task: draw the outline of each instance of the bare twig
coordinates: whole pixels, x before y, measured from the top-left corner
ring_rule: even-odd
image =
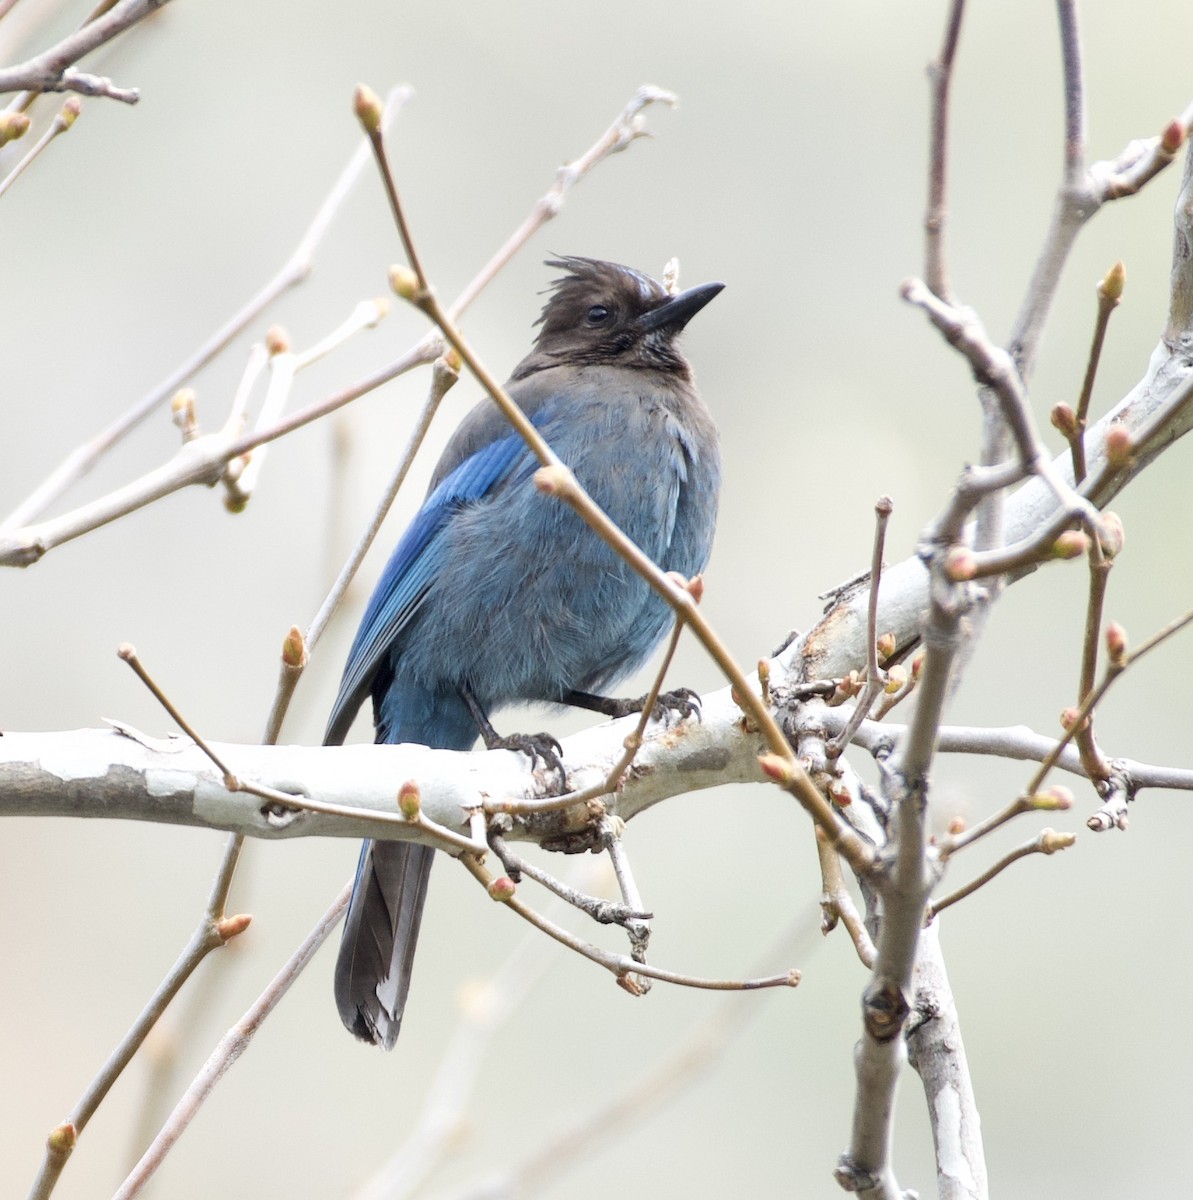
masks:
[[[1046,827],[1033,839],[1009,852],[974,880],[928,905],[925,920],[930,921],[946,908],[963,899],[987,883],[1014,862],[1029,855],[1038,853],[1049,855],[1072,846],[1077,838],[1075,834],[1058,832]]]
[[[136,1020],[75,1106],[66,1122],[51,1134],[44,1159],[29,1194],[29,1200],[45,1200],[52,1192],[78,1137],[177,993],[207,955],[247,928],[251,919],[247,914],[225,918],[225,907],[237,856],[226,850],[218,869],[206,909],[197,928],[180,956]]]
[[[625,909],[632,913],[646,914],[645,906],[635,880],[630,862],[620,835],[624,822],[604,814],[597,822],[601,842],[608,854],[615,873]],[[636,962],[645,963],[651,932],[648,915],[630,916],[623,924],[630,940],[631,956]],[[636,987],[644,991],[650,990],[649,976],[634,981]]]
[[[886,532],[893,506],[890,497],[883,495],[875,504],[876,521],[870,575],[869,601],[867,615],[867,671],[865,687],[855,703],[852,715],[841,734],[830,741],[826,747],[829,758],[837,758],[845,751],[854,733],[869,713],[874,702],[883,691],[886,683],[885,676],[879,665],[877,648],[878,640],[877,622],[879,594]]]
[[[860,960],[865,967],[873,969],[876,958],[876,949],[860,915],[845,885],[839,855],[819,835],[817,841],[821,867],[822,893],[820,903],[822,912],[821,931],[826,935],[834,929],[838,921],[845,926]]]
[[[1065,125],[1062,178],[1057,191],[1051,223],[1007,346],[1025,383],[1033,374],[1039,344],[1068,255],[1082,228],[1104,203],[1134,194],[1172,161],[1193,125],[1193,103],[1176,119],[1168,123],[1160,137],[1131,143],[1116,159],[1084,167],[1086,141],[1082,75],[1075,0],[1058,0],[1057,7],[1062,47]]]
[[[1067,811],[1072,807],[1073,797],[1066,787],[1054,787],[1041,792],[1035,792],[1018,796],[1002,809],[972,827],[951,833],[939,842],[938,848],[941,860],[945,861],[958,851],[984,837],[1016,817],[1030,812],[1049,811]]]
[[[944,236],[947,213],[947,175],[949,96],[953,67],[966,0],[953,0],[940,56],[929,68],[932,91],[932,107],[930,143],[929,194],[925,225],[925,277],[931,290],[944,301],[954,303],[949,281]]]
[[[1086,137],[1086,122],[1084,106],[1084,85],[1076,0],[1057,0],[1057,5],[1064,84],[1064,132],[1063,179],[1065,186],[1072,188],[1079,184],[1085,163]]]
[[[471,1185],[447,1193],[455,1200],[489,1200],[496,1196],[558,1195],[563,1191],[557,1178],[591,1150],[608,1145],[622,1128],[635,1128],[712,1066],[732,1041],[741,1036],[760,1009],[752,1004],[744,1008],[736,997],[724,997],[661,1060],[624,1085],[615,1095],[547,1137],[514,1166],[498,1172],[479,1186]],[[766,951],[762,962],[787,956],[810,940],[812,923],[808,915],[797,916]],[[368,1200],[381,1200],[370,1193]]]
[[[491,831],[488,839],[491,847],[497,855],[513,881],[517,882],[524,875],[552,892],[556,897],[583,912],[598,923],[624,925],[632,919],[647,920],[652,914],[631,908],[623,903],[617,903],[580,892],[515,853],[500,835]]]
[[[672,106],[678,101],[674,94],[652,85],[643,85],[597,141],[582,156],[558,169],[554,184],[537,202],[525,220],[447,310],[453,320],[457,319],[487,284],[529,240],[543,226],[560,212],[570,190],[594,168],[610,156],[626,149],[639,138],[652,136],[646,125],[645,113],[653,104]]]
[[[1111,653],[1101,682],[1085,695],[1077,708],[1066,713],[1066,730],[1053,752],[1046,757],[1029,783],[1026,792],[1031,793],[1038,791],[1047,775],[1055,765],[1064,747],[1071,740],[1107,691],[1125,670],[1169,638],[1193,622],[1193,610],[1189,610],[1163,627],[1141,643],[1133,650],[1126,650],[1125,637],[1120,628],[1115,639],[1121,642],[1115,652]]]
[[[303,970],[315,952],[339,922],[352,892],[350,882],[343,889],[327,911],[239,1022],[227,1032],[179,1102],[151,1145],[114,1195],[114,1200],[128,1200],[137,1195],[185,1130],[214,1087],[245,1050],[265,1019],[276,1007],[290,986]]]
[[[118,87],[109,79],[75,70],[71,65],[162,8],[169,0],[121,0],[47,50],[23,63],[0,69],[0,94],[19,91],[42,92],[72,91],[87,95],[106,97],[132,104],[139,99],[139,89]]]
[[[520,916],[557,941],[611,972],[628,991],[637,992],[629,978],[634,974],[645,975],[664,982],[701,989],[736,991],[775,987],[793,987],[798,985],[801,973],[793,969],[781,975],[750,979],[709,979],[666,970],[640,962],[628,956],[609,952],[572,934],[518,900],[512,888],[493,889],[495,878],[474,854],[462,854],[459,860],[495,900],[504,903]]]
[[[1126,271],[1120,260],[1107,273],[1097,287],[1098,303],[1097,316],[1085,374],[1075,413],[1059,404],[1053,412],[1053,423],[1069,439],[1072,457],[1074,483],[1080,485],[1086,476],[1084,437],[1093,387],[1110,316],[1121,300]]]
[[[902,294],[907,301],[921,308],[954,348],[966,357],[978,381],[991,389],[1000,401],[1003,418],[1014,439],[1019,458],[1025,471],[1043,479],[1067,514],[1079,518],[1093,530],[1100,528],[1100,517],[1095,507],[1065,481],[1053,463],[1036,431],[1021,377],[1010,355],[994,346],[973,314],[957,310],[939,300],[918,279],[904,282]]]
[[[1103,551],[1101,544],[1096,539],[1090,542],[1088,558],[1089,564],[1089,585],[1077,696],[1083,700],[1093,689],[1095,684],[1102,617],[1113,557]],[[1093,711],[1078,728],[1075,738],[1083,764],[1090,779],[1097,782],[1109,777],[1110,769],[1098,749],[1093,729]]]
[[[388,314],[389,302],[383,299],[358,302],[349,318],[315,345],[300,353],[294,352],[284,343],[269,356],[270,380],[256,423],[257,429],[269,429],[279,419],[289,397],[294,379],[298,372],[318,361],[361,331],[374,328]],[[255,489],[266,457],[268,443],[256,450],[229,462],[221,478],[227,490],[225,502],[230,511],[239,512],[246,507]]]
[[[63,105],[41,136],[0,182],[0,196],[4,195],[16,180],[48,146],[53,140],[70,129],[80,114],[82,107],[81,102],[75,97],[71,97]]]
[[[200,347],[107,428],[74,450],[0,525],[3,530],[15,530],[36,520],[72,485],[88,473],[97,461],[176,392],[183,384],[220,353],[278,297],[310,276],[316,251],[368,160],[368,145],[362,142],[351,156],[289,258],[273,278],[204,342]],[[384,119],[388,124],[413,93],[407,88],[394,88],[387,98]]]

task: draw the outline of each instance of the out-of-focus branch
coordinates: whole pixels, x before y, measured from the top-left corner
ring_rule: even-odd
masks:
[[[138,1194],[187,1127],[217,1083],[246,1049],[263,1022],[280,1002],[289,987],[305,968],[311,957],[339,922],[350,897],[352,886],[348,883],[314,928],[238,1023],[226,1033],[177,1105],[154,1141],[114,1195],[114,1200],[129,1200]]]
[[[0,197],[2,197],[45,149],[58,137],[71,129],[81,112],[81,102],[75,97],[70,97],[35,143],[0,182]]]
[[[1177,118],[1167,124],[1160,136],[1131,143],[1117,158],[1085,167],[1085,130],[1083,86],[1075,0],[1057,0],[1062,52],[1065,125],[1062,177],[1056,196],[1051,223],[1007,346],[1025,383],[1029,382],[1034,370],[1036,355],[1068,255],[1081,229],[1105,202],[1132,195],[1170,163],[1193,128],[1193,103]]]
[[[225,855],[220,865],[204,915],[190,941],[145,1008],[75,1106],[66,1122],[51,1134],[44,1159],[29,1194],[31,1200],[42,1200],[50,1195],[82,1131],[169,1004],[199,964],[211,951],[224,945],[247,928],[251,919],[246,915],[225,917],[224,910],[236,858]]]
[[[434,1078],[424,1092],[425,1100],[420,1116],[395,1153],[354,1196],[352,1200],[394,1200],[411,1195],[450,1153],[453,1143],[470,1120],[468,1109],[483,1056],[499,1028],[515,1014],[551,965],[560,960],[550,941],[529,928],[490,978],[470,984],[460,1002],[458,1020]],[[599,860],[587,859],[580,871],[585,880],[594,886]],[[556,900],[550,911],[552,917],[564,904]]]
[[[120,0],[104,13],[89,21],[55,45],[23,63],[0,69],[0,94],[19,91],[37,92],[72,91],[87,95],[106,97],[132,104],[139,99],[139,89],[117,87],[110,79],[75,70],[71,65],[162,8],[170,0]]]
[[[351,156],[289,258],[270,281],[187,358],[107,428],[75,449],[0,525],[0,530],[11,532],[36,520],[72,485],[88,473],[98,460],[165,402],[198,371],[217,356],[278,297],[310,277],[316,250],[368,161],[368,146],[362,142]],[[409,88],[394,88],[385,103],[384,118],[387,125],[413,94]]]
[[[553,1131],[512,1167],[495,1170],[490,1178],[447,1192],[442,1200],[490,1200],[497,1196],[531,1196],[543,1194],[560,1195],[559,1177],[587,1153],[608,1144],[620,1129],[636,1127],[636,1123],[646,1120],[714,1064],[730,1044],[744,1033],[761,1006],[737,997],[726,997],[688,1031],[674,1048],[636,1078],[629,1080],[618,1093],[560,1129]],[[794,919],[765,953],[763,964],[792,955],[810,940],[814,919],[802,915]],[[410,1193],[392,1191],[383,1193],[387,1198]],[[380,1195],[370,1192],[367,1200],[380,1200]]]
[[[140,481],[76,511],[34,526],[30,524],[68,485],[87,471],[108,448],[150,413],[200,367],[209,361],[277,295],[310,274],[310,254],[365,160],[355,155],[294,255],[273,280],[194,355],[103,434],[74,452],[0,527],[0,566],[28,566],[50,549],[186,486],[218,480],[228,462],[333,412],[417,366],[430,363],[442,353],[442,338],[434,332],[398,357],[355,384],[270,425],[235,437],[229,429],[188,442],[172,461],[142,477]],[[567,192],[599,163],[645,134],[642,112],[650,103],[674,99],[659,89],[642,87],[616,121],[576,163],[562,170],[553,188],[538,203],[534,211],[445,312],[455,320],[499,269],[547,219],[559,211]],[[378,105],[377,114],[383,132],[389,109]]]
[[[949,280],[944,236],[947,216],[947,176],[949,97],[953,66],[966,0],[953,0],[940,56],[928,69],[932,85],[932,109],[930,139],[929,193],[925,224],[925,278],[934,294],[949,303],[954,303]]]

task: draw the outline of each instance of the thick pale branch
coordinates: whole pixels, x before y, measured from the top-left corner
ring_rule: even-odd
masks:
[[[282,747],[239,745],[212,747],[241,780],[311,797],[322,804],[378,813],[375,821],[363,816],[282,809],[243,792],[228,792],[221,774],[198,748],[186,740],[136,738],[111,730],[82,730],[59,733],[19,733],[8,731],[0,739],[0,816],[29,815],[130,819],[222,829],[262,838],[321,836],[396,838],[435,844],[435,839],[393,819],[397,812],[395,780],[418,780],[423,813],[436,824],[468,833],[467,811],[479,808],[487,797],[531,798],[539,787],[524,755],[508,751],[460,753],[415,746]],[[627,820],[668,797],[732,781],[763,781],[757,758],[762,746],[758,736],[741,730],[740,713],[726,689],[706,699],[701,719],[664,728],[652,725],[620,793],[606,801],[610,811]],[[576,734],[562,743],[571,781],[581,788],[604,779],[623,753],[623,741],[637,719],[630,717]],[[560,836],[585,824],[588,810],[581,804],[574,809],[515,820],[509,838]]]
[[[1172,355],[1163,343],[1154,352],[1146,374],[1133,390],[1087,432],[1086,443],[1090,477],[1082,493],[1102,508],[1157,457],[1190,430],[1193,415],[1193,369],[1184,355]],[[869,590],[864,586],[843,592],[819,624],[779,655],[778,665],[786,668],[794,682],[839,678],[865,661]],[[928,573],[918,558],[911,558],[884,570],[878,627],[895,634],[897,646],[905,649],[919,637],[922,615],[928,603]],[[1064,515],[1051,488],[1039,479],[1030,479],[1006,499],[1006,535],[1009,545],[1036,539],[1041,525],[1055,519],[1062,524]],[[1113,471],[1108,467],[1105,447],[1106,431],[1117,423],[1131,434],[1135,448],[1130,464]],[[1068,452],[1052,462],[1061,478],[1072,479]],[[1020,575],[1036,568],[1027,566]]]

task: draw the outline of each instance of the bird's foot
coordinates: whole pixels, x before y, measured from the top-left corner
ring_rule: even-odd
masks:
[[[701,719],[701,697],[693,689],[681,687],[660,694],[652,712],[652,718],[667,723],[673,714],[678,722],[693,717],[698,721]]]
[[[658,695],[651,713],[651,719],[668,725],[673,717],[679,722],[692,716],[699,720],[701,713],[701,697],[692,689],[682,687]],[[648,696],[644,695],[634,699],[610,700],[614,710],[609,714],[618,717],[643,712]]]
[[[535,734],[514,734],[486,739],[486,749],[504,749],[522,752],[530,758],[532,769],[541,762],[542,766],[557,773],[562,783],[566,784],[566,773],[562,760],[562,748],[558,740],[548,733],[542,732]]]
[[[665,693],[660,693],[656,700],[651,713],[651,719],[668,724],[673,714],[678,721],[694,716],[699,721],[701,710],[700,696],[692,689],[681,687]],[[648,697],[644,695],[634,699],[622,699],[606,697],[577,691],[570,691],[562,698],[565,703],[599,712],[614,719],[642,712]]]

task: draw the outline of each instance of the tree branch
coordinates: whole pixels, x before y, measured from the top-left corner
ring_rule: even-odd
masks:
[[[87,95],[108,97],[133,105],[139,98],[139,90],[116,87],[111,80],[71,69],[72,64],[162,8],[170,0],[119,0],[108,12],[85,24],[49,49],[23,63],[0,69],[0,94],[21,91],[41,92],[72,91]]]

